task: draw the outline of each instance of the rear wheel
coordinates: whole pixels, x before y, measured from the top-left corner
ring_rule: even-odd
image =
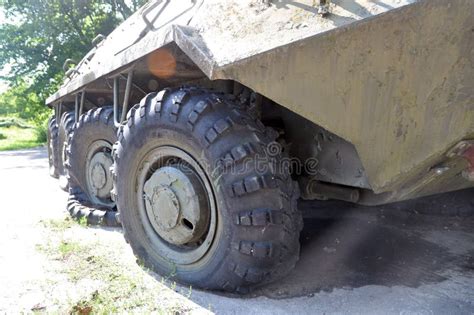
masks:
[[[269,155],[266,148],[274,139],[274,135],[257,120],[224,96],[195,88],[183,88],[178,90],[168,90],[150,94],[128,112],[127,123],[118,130],[118,141],[114,147],[114,191],[125,235],[135,253],[145,265],[159,273],[202,288],[232,291],[244,291],[253,286],[280,278],[293,268],[299,256],[299,234],[302,227],[301,213],[295,208],[299,190],[290,177],[288,169],[277,167],[282,158],[278,153]]]
[[[76,193],[82,193],[86,194],[88,201],[87,203],[95,207],[100,208],[111,209],[115,207],[115,203],[111,199],[110,193],[113,187],[110,169],[113,163],[111,152],[113,143],[116,141],[116,133],[113,122],[113,111],[112,107],[103,107],[89,110],[88,112],[81,116],[70,137],[66,152],[67,158],[67,172],[69,188]]]
[[[47,145],[48,150],[49,170],[50,176],[57,178],[59,177],[58,172],[58,127],[54,113],[50,118],[48,122]]]

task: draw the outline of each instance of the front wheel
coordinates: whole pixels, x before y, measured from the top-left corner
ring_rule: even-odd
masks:
[[[272,133],[240,107],[222,95],[195,88],[183,88],[150,94],[130,110],[126,124],[118,130],[118,141],[114,147],[114,192],[126,238],[141,261],[148,267],[161,274],[201,288],[234,291],[244,291],[253,286],[280,278],[292,269],[299,257],[299,234],[302,227],[301,213],[296,209],[298,189],[287,168],[278,167],[282,156],[278,153],[268,154],[267,146],[273,142]]]

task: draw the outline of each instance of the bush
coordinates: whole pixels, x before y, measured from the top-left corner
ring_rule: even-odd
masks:
[[[38,142],[43,143],[47,142],[48,124],[47,125],[48,120],[46,119],[45,121],[39,122],[35,124],[34,131],[37,143]]]
[[[7,138],[4,134],[0,133],[0,140],[3,140]]]

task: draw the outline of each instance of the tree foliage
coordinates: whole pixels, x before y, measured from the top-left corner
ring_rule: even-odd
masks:
[[[98,34],[108,35],[118,24],[129,16],[146,1],[142,0],[0,0],[0,9],[4,11],[5,18],[0,24],[0,69],[11,65],[11,71],[0,79],[7,80],[10,84],[10,90],[0,97],[0,108],[13,110],[24,115],[41,113],[45,98],[55,90],[64,77],[62,66],[67,57],[79,61],[92,47],[92,39]]]
[[[21,83],[12,88],[11,88],[4,93],[0,95],[0,115],[16,116],[25,120],[29,120],[34,123],[38,124],[47,119],[47,111],[45,106],[43,100],[39,98],[37,94],[24,83]]]

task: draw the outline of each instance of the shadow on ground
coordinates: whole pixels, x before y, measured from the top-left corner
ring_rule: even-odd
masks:
[[[11,151],[4,151],[0,152],[0,158],[4,158],[3,159],[8,162],[0,164],[0,170],[18,169],[18,170],[22,169],[29,170],[44,169],[48,168],[48,164],[43,162],[47,157],[47,151],[42,147],[37,148],[30,149]]]
[[[47,153],[48,152],[42,148],[44,147],[39,147],[37,148],[20,150],[8,151],[4,151],[0,152],[0,157],[12,157],[25,158],[31,160],[39,160],[44,159],[48,157]]]
[[[338,288],[350,289],[370,285],[419,287],[420,285],[441,282],[447,279],[455,272],[474,274],[474,189],[466,190],[377,207],[366,207],[340,202],[301,202],[299,206],[305,217],[305,226],[301,236],[301,257],[294,270],[284,279],[256,290],[251,296],[265,296],[273,298],[284,298],[308,295],[310,296],[321,291],[331,291]]]
[[[418,287],[425,284],[439,283],[460,274],[470,277],[474,275],[474,188],[462,191],[453,192],[397,203],[374,207],[366,207],[337,201],[311,202],[301,201],[298,206],[303,212],[305,223],[301,236],[301,255],[296,267],[286,278],[253,291],[247,298],[262,296],[278,299],[303,296],[311,296],[323,291],[358,288],[368,285]],[[24,159],[24,163],[10,163],[11,165],[0,165],[0,169],[12,168],[37,167],[47,168],[45,149],[9,152],[1,152],[0,156],[7,156]],[[153,274],[160,281],[161,276]]]
[[[376,207],[366,207],[338,201],[312,202],[300,201],[299,208],[303,211],[305,225],[301,235],[301,255],[295,269],[284,279],[257,289],[247,296],[212,292],[218,295],[239,298],[250,298],[265,296],[274,299],[280,299],[305,296],[312,296],[322,291],[330,292],[336,289],[349,289],[372,285],[416,287],[427,284],[439,283],[460,274],[474,276],[474,189],[465,190]],[[160,275],[150,272],[159,282],[163,279]]]

